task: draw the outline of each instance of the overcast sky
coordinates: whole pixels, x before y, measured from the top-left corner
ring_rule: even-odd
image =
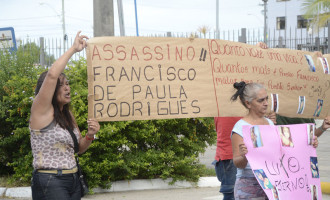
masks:
[[[139,31],[140,35],[156,34],[165,33],[168,31],[189,33],[194,32],[201,26],[207,26],[213,31],[216,27],[216,0],[137,0],[137,7]],[[42,36],[47,37],[61,37],[62,33],[62,0],[0,0],[0,28],[7,27],[14,27],[17,38],[25,38],[28,36],[33,38]],[[219,0],[220,4],[219,9],[220,13],[219,22],[221,31],[226,30],[238,30],[241,28],[263,28],[263,16],[261,12],[263,8],[262,4],[262,0]],[[70,38],[79,30],[91,37],[93,36],[93,0],[65,0],[65,18],[66,32]],[[124,19],[126,35],[132,36],[136,35],[135,19],[134,0],[122,0],[124,12]],[[115,22],[115,35],[119,35],[117,0],[113,0],[114,4]]]

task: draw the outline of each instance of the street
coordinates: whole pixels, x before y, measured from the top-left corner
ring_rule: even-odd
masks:
[[[82,199],[85,200],[140,200],[195,200],[222,200],[222,195],[218,192],[218,188],[191,188],[189,189],[182,189],[160,190],[151,190],[139,191],[119,192],[104,194],[99,194],[88,196]],[[330,195],[323,195],[323,200],[330,200]]]
[[[138,191],[120,192],[101,194],[87,196],[82,200],[91,200],[89,199],[97,200],[95,199],[102,200],[156,200],[154,199],[161,200],[212,200],[221,199],[222,195],[218,192],[218,188],[192,188],[188,189],[181,189],[159,190],[150,190]]]

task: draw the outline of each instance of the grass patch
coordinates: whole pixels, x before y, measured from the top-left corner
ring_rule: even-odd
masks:
[[[205,168],[203,171],[202,176],[206,177],[209,176],[216,176],[216,173],[214,168]]]
[[[0,179],[0,187],[5,187],[9,188],[14,187],[26,187],[30,186],[30,183],[26,182],[18,181],[13,181],[13,178],[10,176],[1,176]]]
[[[5,176],[7,177],[2,176],[4,177],[0,177],[0,187],[8,187],[8,184],[7,183],[9,179],[9,177]]]

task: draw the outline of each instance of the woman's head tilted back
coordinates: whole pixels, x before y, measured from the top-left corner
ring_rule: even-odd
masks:
[[[52,99],[52,103],[54,110],[54,118],[57,123],[63,128],[69,127],[69,128],[73,129],[74,127],[74,122],[72,116],[70,112],[70,105],[69,103],[64,105],[62,110],[61,111],[60,104],[57,98],[58,92],[61,85],[61,79],[66,78],[66,75],[63,73],[62,72],[57,81],[56,86]],[[48,71],[44,71],[40,76],[37,82],[37,84],[35,90],[35,96],[38,94],[45,79],[47,75]]]
[[[237,90],[236,92],[231,98],[232,101],[236,101],[238,97],[239,98],[244,107],[248,108],[245,102],[246,101],[250,102],[251,103],[253,99],[254,99],[257,97],[257,93],[262,89],[266,89],[265,88],[262,84],[256,83],[249,83],[247,84],[243,81],[239,83],[238,82],[234,83],[233,87]]]

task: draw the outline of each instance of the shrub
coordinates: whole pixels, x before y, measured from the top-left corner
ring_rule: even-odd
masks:
[[[20,160],[28,163],[28,165],[22,166],[25,170],[25,172],[33,170],[32,169],[30,160],[24,160],[24,156],[31,154],[29,135],[28,122],[31,104],[32,104],[34,87],[37,79],[37,75],[44,69],[33,62],[33,56],[24,52],[20,47],[17,52],[13,53],[5,51],[0,51],[0,124],[1,128],[0,133],[0,174],[3,175],[14,174],[14,168],[12,164]],[[23,175],[20,179],[23,177],[22,181],[27,181]]]

